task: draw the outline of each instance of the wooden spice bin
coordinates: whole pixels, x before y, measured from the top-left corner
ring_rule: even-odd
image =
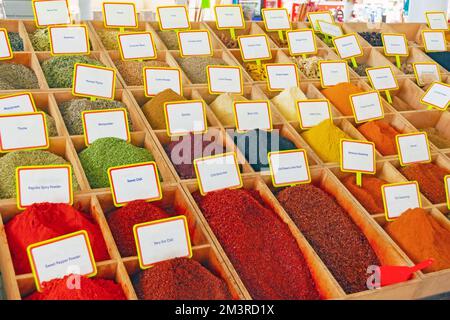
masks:
[[[391,67],[394,75],[396,77],[404,75],[399,69],[395,67],[396,66],[384,56],[380,51],[375,49],[372,47],[362,47],[363,56],[355,58],[358,64],[362,64],[363,63],[367,65],[372,68],[375,67]],[[359,76],[357,77],[367,78],[367,74],[363,76]],[[348,68],[351,68],[350,64]]]
[[[365,32],[388,33],[393,33],[393,31],[388,24],[382,23],[375,23],[355,22],[350,23],[345,23],[341,24],[342,28],[345,33],[357,33],[358,35],[358,39],[362,47],[374,47],[359,34],[360,33]]]
[[[397,78],[399,88],[396,90],[389,90],[393,102],[389,104],[394,112],[402,113],[406,111],[417,110],[426,110],[428,107],[421,103],[420,100],[424,93],[424,91],[408,78]],[[386,101],[386,97],[383,97],[383,100]]]
[[[427,25],[423,23],[390,23],[389,26],[394,33],[399,33],[404,34],[408,42],[408,46],[419,46],[423,45],[421,31],[428,29]]]
[[[28,36],[28,33],[26,27],[26,22],[28,21],[18,20],[1,20],[0,23],[0,28],[4,28],[9,32],[14,32],[18,33],[21,38],[23,42],[24,50],[22,51],[26,52],[29,51],[33,51],[33,48]]]

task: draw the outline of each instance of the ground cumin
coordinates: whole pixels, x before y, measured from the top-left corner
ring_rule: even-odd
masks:
[[[385,228],[387,232],[409,257],[416,263],[431,258],[435,260],[432,265],[424,270],[426,272],[432,272],[450,268],[450,233],[449,229],[445,228],[425,210],[421,208],[410,209],[405,212],[398,218],[394,221],[389,223]]]
[[[186,99],[170,89],[166,89],[156,95],[150,100],[142,106],[142,110],[146,118],[149,122],[153,130],[166,130],[166,125],[164,107],[164,103],[169,102],[182,101]]]
[[[352,116],[353,112],[350,101],[350,95],[363,92],[359,87],[351,83],[340,83],[336,85],[328,88],[323,89],[321,92],[344,116]]]
[[[370,214],[376,214],[384,212],[384,207],[382,197],[381,186],[388,183],[387,182],[374,176],[364,175],[362,181],[362,186],[360,187],[356,185],[356,180],[355,175],[351,174],[343,179],[342,181],[345,186],[365,208]]]
[[[384,156],[394,155],[397,154],[396,139],[396,135],[401,134],[390,125],[384,121],[377,120],[367,122],[359,127],[358,130],[370,141],[374,142],[377,150]]]

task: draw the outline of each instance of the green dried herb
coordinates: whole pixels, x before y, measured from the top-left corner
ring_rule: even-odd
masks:
[[[113,30],[97,30],[97,34],[98,34],[106,50],[118,50],[119,48],[118,39],[118,35],[121,31]]]
[[[48,151],[36,150],[25,151],[21,150],[19,151],[15,151],[8,153],[0,158],[0,199],[5,199],[14,198],[16,195],[16,183],[15,176],[16,168],[20,166],[52,165],[68,164],[68,162],[61,157]],[[75,191],[79,190],[80,188],[74,174],[73,175],[73,187]]]
[[[92,58],[85,56],[56,56],[51,58],[44,61],[41,65],[48,84],[50,88],[71,88],[72,85],[74,66],[77,63],[81,63],[93,65],[98,66],[105,66],[100,62]]]
[[[130,130],[132,130],[132,126],[130,118],[127,107],[125,104],[119,101],[106,100],[100,99],[93,101],[86,99],[72,99],[72,100],[64,102],[60,105],[60,110],[66,126],[68,130],[70,135],[80,135],[84,134],[83,130],[82,121],[82,111],[98,110],[111,109],[123,108],[127,109],[128,120],[129,122]]]
[[[121,139],[111,137],[98,139],[83,151],[79,153],[79,158],[90,185],[93,188],[104,188],[109,187],[109,182],[107,170],[111,167],[126,165],[150,161],[154,161],[152,154],[147,150],[143,148],[137,147]]]
[[[179,50],[179,46],[177,32],[171,30],[169,31],[157,31],[158,36],[159,36],[169,50]]]
[[[47,125],[48,135],[51,137],[58,136],[57,128],[56,127],[56,123],[55,119],[44,111],[39,109],[38,110],[38,111],[43,112],[45,117],[46,127]]]
[[[17,32],[8,32],[8,35],[12,50],[13,51],[24,51],[24,47],[23,40]]]
[[[195,56],[189,57],[184,58],[178,57],[176,59],[178,63],[186,74],[189,79],[192,83],[196,84],[203,83],[207,83],[207,79],[206,68],[209,65],[226,65],[225,61],[220,58],[208,57],[202,57]]]
[[[35,72],[31,69],[23,65],[14,63],[0,63],[0,90],[28,89],[39,89],[39,84]]]
[[[41,29],[36,29],[34,32],[29,34],[29,37],[33,47],[35,51],[50,51],[50,42],[49,38],[48,29],[46,28],[39,28]]]
[[[119,72],[125,81],[129,86],[144,86],[143,79],[143,67],[170,67],[166,62],[155,60],[139,61],[133,60],[135,61],[131,61],[115,60],[114,63]]]

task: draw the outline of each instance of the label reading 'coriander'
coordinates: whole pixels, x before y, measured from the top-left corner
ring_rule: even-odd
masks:
[[[83,127],[85,136],[86,143],[87,145],[91,144],[98,139],[108,137],[115,137],[127,141],[131,140],[128,125],[128,119],[126,109],[122,108],[118,109],[98,110],[83,111],[82,114]]]
[[[426,133],[422,132],[423,133],[403,134],[396,135],[396,139],[398,151],[401,165],[405,165],[415,163],[431,162],[431,157],[427,135]]]
[[[244,20],[244,16],[242,11],[242,7],[239,5],[218,5],[214,7],[216,18],[216,24],[218,29],[223,29],[234,28],[239,29],[244,28],[245,24]]]
[[[34,0],[32,2],[35,18],[36,25],[40,27],[54,25],[63,25],[71,23],[69,12],[68,4],[66,0]]]
[[[103,5],[104,22],[105,26],[110,27],[124,27],[133,28],[138,26],[135,4],[131,2],[129,3],[124,3],[104,2]]]
[[[269,59],[271,58],[271,52],[269,47],[268,40],[266,35],[251,35],[249,36],[240,36],[238,39],[240,48],[242,55],[243,60],[246,61]]]
[[[238,132],[244,132],[250,130],[258,129],[263,130],[271,130],[272,128],[270,108],[268,101],[235,101],[233,104],[233,108],[235,116],[236,123],[236,127]]]
[[[207,66],[208,83],[209,91],[214,94],[229,93],[242,94],[243,88],[242,71],[240,67],[236,66]]]
[[[165,103],[164,107],[167,124],[167,132],[169,136],[176,135],[181,135],[191,133],[202,133],[207,131],[207,124],[205,106],[203,100],[192,100],[190,101],[185,101],[169,102]]]
[[[34,101],[32,95],[29,93],[22,93],[0,97],[0,115],[10,114],[25,113],[32,113],[36,111]]]
[[[272,176],[274,186],[277,187],[305,183],[309,183],[311,179],[307,160],[306,151],[302,149],[296,149],[298,150],[293,150],[274,152],[270,152],[268,155],[269,164]]]
[[[135,33],[123,33],[118,35],[119,45],[121,55],[124,60],[139,59],[156,59],[156,53],[155,46],[151,32],[137,32]]]
[[[374,143],[370,142],[353,140],[343,139],[341,141],[341,170],[344,172],[356,172],[374,174],[376,169],[375,166],[375,147]]]
[[[331,118],[331,114],[329,102],[327,99],[311,99],[305,100],[297,101],[298,112],[299,116],[300,127],[303,129],[311,128],[317,125],[323,121]]]
[[[390,221],[398,217],[407,210],[421,207],[421,203],[418,183],[414,181],[415,182],[411,182],[382,185],[382,193],[385,211],[386,219]]]
[[[146,96],[154,96],[163,91],[167,89],[170,89],[177,93],[177,94],[182,95],[182,91],[181,72],[179,68],[169,68],[149,67],[145,67],[144,70],[144,78],[145,90]]]
[[[298,86],[298,76],[297,69],[295,64],[264,64],[267,72],[267,78],[269,90],[276,90],[281,91],[287,88],[296,87]]]
[[[180,46],[180,50],[181,56],[207,56],[212,55],[212,51],[210,35],[208,31],[204,30],[197,30],[193,31],[181,31],[177,33]]]
[[[75,65],[73,87],[73,94],[80,96],[95,97],[109,99],[113,99],[115,91],[115,70],[111,68],[101,67],[77,63]]]
[[[78,26],[53,26],[49,27],[49,34],[52,54],[56,55],[59,54],[85,54],[89,53],[89,45],[87,29],[83,24]]]
[[[350,95],[350,101],[353,109],[356,122],[359,123],[379,119],[384,117],[384,113],[379,92],[375,91],[361,93]]]

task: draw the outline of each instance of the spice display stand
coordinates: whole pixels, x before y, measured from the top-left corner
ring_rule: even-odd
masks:
[[[139,270],[137,257],[121,257],[107,223],[106,216],[114,207],[109,189],[91,189],[77,154],[86,147],[83,136],[70,136],[57,105],[73,98],[69,88],[49,88],[39,63],[51,57],[50,52],[38,52],[33,49],[27,34],[35,30],[33,21],[0,21],[0,26],[19,33],[24,41],[25,52],[15,52],[13,61],[30,67],[35,71],[41,89],[27,90],[33,94],[37,107],[49,113],[55,120],[59,136],[50,138],[50,151],[63,157],[71,163],[80,188],[75,194],[74,204],[90,214],[99,225],[107,244],[110,260],[98,262],[98,277],[113,279],[120,284],[128,299],[137,299],[130,277]],[[135,130],[131,133],[131,143],[147,149],[153,154],[162,180],[163,203],[182,209],[186,214],[192,234],[193,258],[224,279],[234,299],[252,299],[251,295],[192,196],[199,189],[195,179],[181,180],[164,148],[171,140],[164,130],[153,130],[140,108],[151,98],[144,96],[144,86],[128,86],[118,72],[115,99],[126,104]],[[228,151],[236,152],[243,178],[244,188],[258,191],[263,199],[289,228],[306,260],[313,277],[323,297],[329,299],[415,299],[450,291],[450,270],[428,273],[416,272],[412,280],[378,289],[351,294],[346,294],[324,263],[276,199],[269,172],[255,172],[235,144],[223,125],[209,106],[216,97],[208,92],[207,84],[193,84],[182,70],[183,94],[186,99],[201,99],[205,101],[209,130],[206,136],[218,133],[219,143]],[[367,238],[383,264],[409,266],[415,265],[408,256],[391,238],[384,230],[385,218],[383,212],[371,215],[344,186],[341,181],[347,174],[341,172],[338,163],[324,163],[302,137],[298,121],[287,121],[271,101],[270,105],[275,128],[297,146],[307,151],[313,183],[332,194]],[[395,60],[384,56],[382,48],[374,48],[358,34],[365,55],[356,61],[374,66],[392,66],[400,88],[391,92],[394,101],[391,105],[383,98],[383,106],[386,120],[403,133],[413,132],[428,126],[441,128],[446,137],[450,138],[448,112],[430,111],[418,101],[424,90],[417,85],[413,74],[405,74],[395,66]],[[31,274],[15,275],[4,226],[18,211],[15,199],[0,200],[0,265],[7,299],[20,299],[35,290],[34,280]],[[342,27],[345,33],[366,31],[399,32],[407,33],[410,47],[407,62],[433,62],[426,54],[417,37],[425,26],[420,24],[378,25],[343,23]],[[220,57],[229,65],[243,65],[239,50],[227,48],[222,40],[229,36],[229,30],[217,30],[214,22],[192,23],[193,30],[206,29],[210,31],[215,57]],[[114,67],[114,61],[121,59],[118,50],[106,51],[96,31],[104,28],[102,21],[87,22],[92,49],[90,55],[110,67]],[[390,183],[403,182],[407,180],[398,170],[400,166],[397,156],[385,157],[376,152],[377,172],[376,176]],[[175,58],[179,56],[179,52],[167,49],[157,32],[158,24],[154,22],[140,22],[138,29],[152,32],[157,49],[158,60],[164,61],[174,68],[179,66]],[[244,67],[244,97],[254,100],[270,100],[279,93],[267,90],[266,82],[254,82]],[[344,116],[332,105],[333,123],[353,138],[365,140],[352,117]],[[443,215],[448,213],[446,203],[433,204],[421,194],[423,206],[441,225],[450,231],[450,223]],[[309,79],[298,70],[300,77],[300,87],[309,99],[323,99],[319,79]],[[432,162],[450,170],[450,149],[440,149],[431,143]],[[292,63],[293,59],[286,48],[279,48],[274,40],[269,39],[273,60],[262,62]],[[319,50],[317,55],[326,59],[337,59],[336,52],[316,37]],[[245,30],[236,30],[236,35],[265,33],[263,25],[247,21]],[[373,90],[365,77],[360,77],[351,69],[351,81],[365,91]],[[449,73],[440,66],[443,81],[449,83]],[[400,110],[395,107],[402,104],[410,106],[409,110]],[[24,90],[4,90],[1,95],[19,92]],[[309,27],[307,23],[298,23],[293,27],[302,28]]]

